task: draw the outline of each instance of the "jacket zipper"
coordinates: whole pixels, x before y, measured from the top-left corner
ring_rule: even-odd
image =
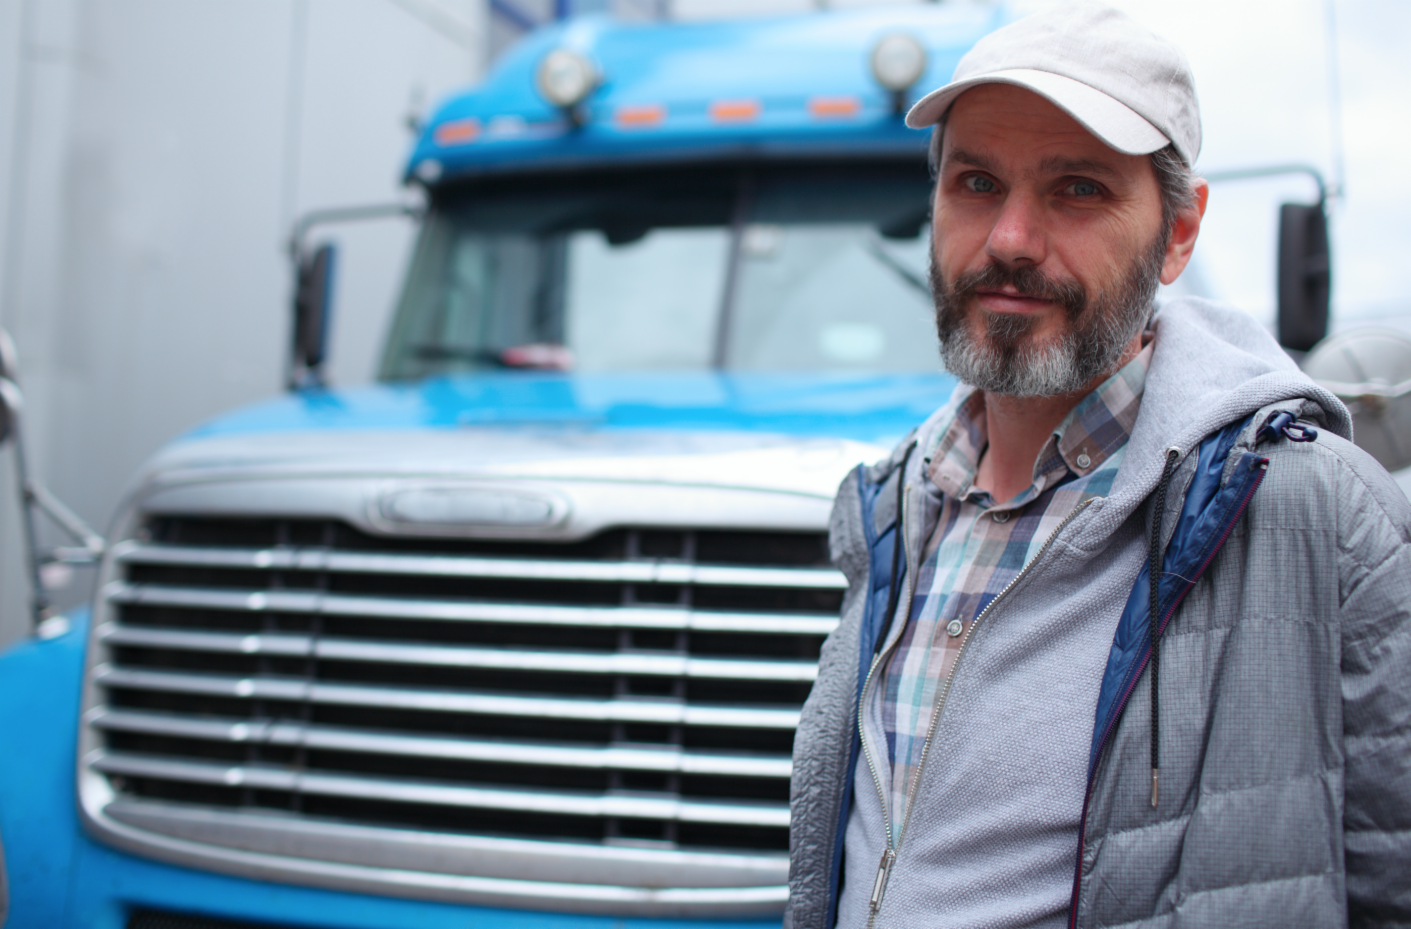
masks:
[[[954,679],[976,628],[1044,556],[1059,533],[1091,503],[1094,497],[1079,503],[1050,534],[1038,552],[981,612],[967,629],[933,712],[916,771],[907,794],[906,807],[901,829],[894,841],[881,783],[866,747],[866,735],[862,723],[867,690],[883,654],[876,657],[870,669],[859,705],[858,725],[868,762],[882,802],[882,811],[887,833],[888,846],[880,862],[871,897],[868,929],[873,928],[901,841],[905,834],[914,806],[914,799],[923,775],[930,749]],[[910,604],[914,590],[909,584],[916,574],[909,570],[905,614],[909,617]]]
[[[868,929],[872,929],[896,855],[891,819],[888,811],[885,791],[871,752],[868,747],[863,719],[869,690],[877,669],[892,650],[888,647],[874,657],[865,680],[859,701],[857,723],[863,751],[878,794],[885,832],[887,846],[880,861],[871,896]],[[907,550],[906,586],[896,614],[885,618],[884,637],[889,631],[894,615],[909,615],[914,592],[914,580],[918,566],[912,564],[912,552]],[[911,487],[905,487],[901,511],[898,515],[897,544],[905,544],[906,515],[911,499]]]
[[[1118,704],[1104,729],[1092,761],[1082,809],[1074,882],[1070,906],[1069,929],[1076,929],[1081,882],[1083,849],[1086,841],[1086,828],[1097,771],[1111,735],[1122,715],[1134,689],[1150,659],[1151,649],[1148,645]],[[1162,634],[1184,598],[1200,579],[1215,557],[1222,549],[1235,525],[1243,515],[1253,495],[1262,483],[1268,464],[1266,459],[1260,466],[1261,474],[1257,476],[1229,521],[1216,545],[1184,588],[1178,593],[1158,624],[1158,631]]]

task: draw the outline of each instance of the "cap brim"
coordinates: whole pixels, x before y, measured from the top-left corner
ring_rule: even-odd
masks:
[[[1055,73],[1030,69],[1008,69],[992,72],[949,84],[925,96],[913,106],[906,116],[906,125],[912,128],[925,128],[940,121],[955,99],[975,86],[992,83],[1006,84],[1025,88],[1043,97],[1066,112],[1104,143],[1118,152],[1133,155],[1149,154],[1172,144],[1169,139],[1147,120],[1118,100],[1081,82]]]

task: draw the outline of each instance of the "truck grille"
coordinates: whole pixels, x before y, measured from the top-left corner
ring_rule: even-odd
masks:
[[[88,715],[99,747],[87,760],[123,802],[170,804],[211,813],[430,833],[759,857],[786,854],[791,743],[801,705],[815,676],[820,643],[836,622],[844,581],[829,565],[823,533],[627,528],[568,544],[377,538],[340,521],[163,517],[148,521],[140,539],[117,550],[117,579],[106,586],[97,637],[107,659],[93,669],[101,700]]]

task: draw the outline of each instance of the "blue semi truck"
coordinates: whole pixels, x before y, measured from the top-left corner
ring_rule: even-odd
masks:
[[[129,929],[245,927],[645,927],[779,924],[786,896],[790,740],[844,586],[827,558],[826,521],[835,485],[856,462],[874,458],[946,398],[954,382],[939,370],[927,286],[927,136],[901,124],[917,92],[946,81],[960,56],[1004,15],[989,6],[926,6],[690,26],[574,20],[529,35],[480,86],[446,102],[424,128],[407,165],[407,182],[425,189],[421,230],[374,387],[330,389],[321,376],[336,265],[332,249],[310,245],[320,223],[385,213],[357,208],[309,218],[295,236],[300,271],[288,396],[222,417],[174,441],[149,461],[108,536],[64,557],[101,552],[92,608],[53,617],[40,602],[38,633],[0,658],[0,811],[6,927]],[[0,360],[0,408],[15,413],[12,362]],[[61,507],[32,484],[29,500],[66,519]]]

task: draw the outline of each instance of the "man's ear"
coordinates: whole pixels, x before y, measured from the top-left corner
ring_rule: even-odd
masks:
[[[1198,178],[1193,181],[1194,202],[1190,207],[1177,213],[1159,279],[1162,284],[1169,285],[1177,279],[1189,262],[1195,245],[1209,196],[1209,184],[1204,179]]]

